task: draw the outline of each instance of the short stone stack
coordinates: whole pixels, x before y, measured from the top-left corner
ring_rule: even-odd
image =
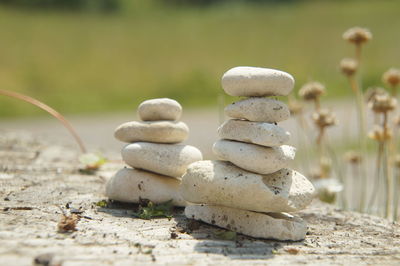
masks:
[[[171,200],[174,205],[179,206],[186,206],[186,202],[181,196],[179,192],[179,188],[181,177],[186,171],[188,165],[197,161],[202,160],[202,153],[196,148],[189,145],[177,144],[184,141],[188,137],[189,129],[185,123],[178,121],[181,116],[182,110],[181,106],[177,101],[166,98],[146,100],[138,106],[138,112],[139,118],[143,121],[139,122],[135,121],[122,124],[115,131],[115,136],[119,141],[130,143],[122,149],[122,157],[126,164],[133,168],[124,168],[117,172],[108,182],[106,188],[106,195],[111,199],[126,202],[132,202],[137,203],[142,199],[147,199],[155,203],[160,203]]]
[[[199,161],[190,165],[182,179],[181,192],[184,199],[192,203],[196,203],[201,205],[190,205],[185,208],[185,215],[189,218],[203,221],[224,228],[257,238],[269,238],[281,240],[301,240],[306,236],[307,225],[301,218],[287,213],[303,209],[310,203],[314,195],[314,187],[304,176],[297,172],[288,168],[289,164],[295,157],[295,148],[285,145],[289,140],[291,134],[276,124],[291,117],[289,110],[285,103],[265,96],[287,96],[294,86],[294,79],[290,74],[277,70],[252,67],[235,67],[226,72],[222,78],[222,86],[226,93],[232,96],[247,97],[226,107],[225,112],[231,119],[226,122],[217,130],[221,140],[216,141],[213,147],[213,151],[221,161]]]

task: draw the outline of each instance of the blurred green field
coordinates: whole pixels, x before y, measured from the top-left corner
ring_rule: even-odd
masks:
[[[338,71],[338,63],[342,57],[352,55],[353,47],[343,41],[341,35],[349,27],[358,25],[370,28],[374,35],[374,40],[364,48],[364,86],[381,85],[380,75],[390,67],[400,67],[400,21],[399,17],[400,1],[303,1],[286,4],[223,4],[204,8],[194,7],[168,8],[150,4],[137,4],[141,1],[135,1],[119,12],[105,14],[90,12],[67,12],[44,10],[24,10],[0,6],[0,88],[25,93],[45,102],[63,113],[101,112],[135,110],[138,103],[145,99],[155,97],[169,97],[179,100],[185,108],[217,105],[217,95],[221,94],[220,77],[228,68],[239,65],[262,66],[281,69],[294,75],[298,87],[304,82],[315,79],[327,84],[329,97],[345,97],[351,94],[345,79]],[[27,104],[0,96],[0,117],[44,114],[43,112]]]

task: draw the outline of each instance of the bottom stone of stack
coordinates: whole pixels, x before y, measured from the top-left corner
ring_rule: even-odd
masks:
[[[160,203],[172,200],[173,205],[178,206],[186,206],[187,204],[185,200],[181,196],[178,190],[179,190],[180,180],[173,178],[141,170],[128,168],[125,168],[118,171],[108,182],[106,186],[106,195],[109,199],[126,202],[138,203],[140,199],[147,199],[155,203]]]
[[[271,239],[275,239],[284,241],[288,240],[297,241],[304,239],[307,231],[307,224],[303,219],[286,213],[262,213],[238,209],[220,206],[206,205],[190,205],[185,208],[185,214],[187,218],[198,220],[246,235],[257,238]]]

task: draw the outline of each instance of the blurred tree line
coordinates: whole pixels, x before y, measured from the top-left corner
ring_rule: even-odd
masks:
[[[176,7],[183,6],[209,6],[215,4],[238,2],[259,3],[282,3],[297,2],[302,0],[0,0],[0,5],[14,7],[14,8],[35,9],[53,9],[77,11],[87,10],[91,10],[103,12],[113,12],[124,8],[128,5],[134,5],[141,1],[148,1],[160,5]]]

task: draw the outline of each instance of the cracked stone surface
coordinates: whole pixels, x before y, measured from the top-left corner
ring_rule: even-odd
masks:
[[[262,264],[274,265],[289,264],[342,265],[363,264],[398,265],[400,261],[400,225],[378,217],[352,212],[342,211],[316,201],[309,207],[298,214],[308,222],[308,232],[305,240],[297,242],[283,242],[256,239],[239,235],[233,240],[225,240],[218,238],[224,230],[201,223],[186,219],[183,214],[183,209],[177,208],[172,219],[165,218],[146,220],[134,218],[132,214],[138,206],[130,204],[113,203],[104,208],[96,206],[96,202],[105,199],[104,192],[105,181],[123,164],[117,160],[103,166],[100,172],[93,175],[84,175],[79,172],[79,165],[75,148],[46,142],[30,135],[0,130],[0,260],[3,265],[31,265],[35,261],[44,265],[121,265],[144,264],[229,264],[233,265]],[[80,219],[77,224],[77,230],[71,233],[58,233],[57,224],[62,216],[61,208],[68,215],[72,212],[79,213]],[[114,158],[120,160],[116,152]]]

